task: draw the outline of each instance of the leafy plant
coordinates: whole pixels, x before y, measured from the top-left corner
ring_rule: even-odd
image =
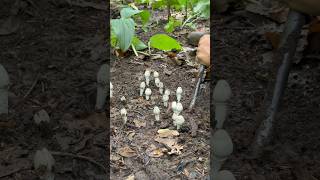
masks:
[[[134,19],[140,18],[142,25],[146,25],[150,19],[150,15],[149,11],[145,10],[141,10],[135,9],[131,7],[124,7],[120,12],[121,19],[112,19],[111,22],[111,45],[116,48],[119,48],[122,52],[126,52],[130,47],[131,46],[134,51],[139,50],[145,49],[147,47],[139,38],[135,36],[135,33],[136,23]]]
[[[174,28],[178,27],[182,25],[182,22],[179,20],[177,20],[172,17],[171,17],[169,21],[165,26],[164,28],[167,33],[171,33],[176,29]]]
[[[169,36],[165,34],[157,34],[153,36],[152,36],[149,41],[150,47],[152,47],[161,50],[166,51],[170,51],[174,49],[177,50],[181,50],[182,48],[179,42],[176,41],[176,40]]]

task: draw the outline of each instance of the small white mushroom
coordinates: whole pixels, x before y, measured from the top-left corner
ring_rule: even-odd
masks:
[[[168,105],[169,96],[166,94],[164,94],[162,98],[163,102],[165,107],[169,106]]]
[[[177,130],[179,130],[183,124],[184,124],[185,120],[183,116],[180,115],[175,118],[175,120],[176,118],[175,123],[177,127]]]
[[[159,78],[155,78],[155,83],[156,87],[159,87],[160,79]]]
[[[159,73],[156,71],[153,72],[153,77],[155,78],[159,78]]]
[[[126,124],[127,120],[127,112],[125,108],[122,108],[120,111],[120,113],[122,117],[124,124]]]
[[[121,102],[125,102],[126,100],[127,99],[123,96],[120,98]]]
[[[160,111],[159,107],[155,106],[153,110],[153,112],[155,116],[156,121],[160,121]]]
[[[150,96],[151,96],[152,92],[150,88],[148,88],[145,90],[145,94],[146,100],[149,100]]]
[[[182,92],[183,92],[181,87],[178,87],[176,91],[177,101],[178,102],[180,102],[182,94]]]
[[[177,105],[176,101],[173,101],[171,104],[172,112],[173,110],[174,114],[177,114],[177,108],[176,110],[177,106]]]
[[[0,64],[0,114],[8,114],[8,94],[9,80],[9,76],[5,68]]]
[[[146,82],[146,85],[149,86],[150,78],[150,71],[148,70],[146,70],[144,74]]]
[[[181,113],[183,109],[183,105],[182,104],[178,102],[176,105],[176,113],[179,115]]]
[[[177,126],[176,121],[176,120],[178,116],[176,113],[173,113],[172,118],[174,126]]]
[[[114,97],[113,96],[113,86],[111,82],[110,83],[110,98]]]
[[[170,90],[168,89],[166,89],[165,92],[166,95],[170,96]]]
[[[55,164],[55,161],[51,153],[45,148],[41,149],[43,150],[37,150],[34,157],[34,168],[40,172],[42,172],[40,176],[41,176],[40,179],[53,179],[54,177],[54,175],[52,171]]]
[[[140,85],[140,96],[143,96],[143,93],[145,89],[146,85],[146,83],[145,82],[141,82]]]
[[[159,85],[159,90],[160,94],[163,94],[163,86],[164,88],[163,82],[160,82]]]
[[[109,76],[109,72],[108,69],[107,64],[103,64],[100,68],[97,74],[97,91],[96,102],[95,109],[100,111],[103,110],[106,102],[107,94],[107,82],[109,82],[107,77]],[[112,92],[110,89],[110,99],[112,96]]]

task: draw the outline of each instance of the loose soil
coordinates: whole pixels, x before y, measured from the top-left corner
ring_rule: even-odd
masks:
[[[108,12],[89,7],[84,7],[69,5],[64,1],[34,1],[16,1],[21,3],[18,7],[19,11],[14,22],[20,27],[12,34],[0,36],[0,62],[7,70],[10,77],[9,98],[10,110],[8,117],[3,117],[0,122],[5,124],[1,125],[0,146],[0,179],[36,179],[36,172],[33,168],[33,158],[35,151],[45,146],[49,151],[54,151],[56,179],[105,179],[108,161],[107,152],[107,122],[105,113],[95,113],[96,89],[96,76],[101,65],[106,62],[108,55],[105,43],[106,29],[105,17]],[[49,127],[38,127],[33,120],[34,114],[43,108],[49,115],[51,120]],[[3,0],[0,7],[0,17],[1,23],[9,17],[15,1]],[[105,3],[97,6],[104,7]]]
[[[214,63],[213,80],[213,85],[220,79],[224,79],[228,81],[233,91],[228,119],[225,123],[225,128],[232,138],[234,145],[234,151],[231,157],[227,161],[223,168],[232,171],[238,180],[272,180],[276,179],[287,180],[293,180],[320,179],[320,155],[319,151],[320,141],[320,136],[319,132],[320,124],[318,121],[320,116],[319,107],[319,100],[320,94],[318,90],[320,78],[319,63],[316,58],[303,58],[300,63],[293,65],[285,95],[283,99],[282,108],[276,121],[272,143],[268,146],[263,148],[264,152],[262,156],[256,159],[251,159],[250,152],[251,143],[253,142],[257,126],[256,114],[259,112],[263,98],[267,88],[268,78],[269,66],[262,64],[262,54],[270,50],[270,43],[262,36],[258,35],[257,27],[248,25],[248,19],[242,17],[230,15],[216,15],[211,25],[214,39],[213,54]],[[307,57],[307,52],[303,57]]]
[[[204,89],[197,102],[196,106],[192,112],[188,111],[188,107],[191,101],[194,92],[196,81],[197,67],[188,65],[185,57],[181,65],[177,65],[171,59],[161,52],[154,50],[151,54],[158,54],[161,58],[152,60],[140,54],[137,58],[133,55],[123,58],[111,57],[111,80],[114,89],[110,107],[111,127],[111,179],[125,179],[133,175],[138,180],[186,179],[194,178],[199,179],[205,179],[208,175],[210,144],[209,146],[210,132],[210,95],[209,82],[205,83]],[[182,86],[183,92],[181,103],[184,109],[181,114],[184,116],[186,122],[184,126],[180,131],[179,136],[174,138],[178,140],[178,144],[182,146],[181,154],[170,154],[164,151],[160,157],[154,157],[149,152],[153,149],[160,149],[167,148],[170,153],[170,149],[155,140],[157,136],[157,131],[164,128],[175,129],[172,118],[173,111],[168,107],[164,107],[162,100],[162,96],[155,84],[153,78],[150,82],[150,87],[152,91],[151,100],[147,100],[139,95],[140,91],[139,87],[141,82],[145,81],[144,76],[145,69],[158,72],[160,80],[171,93],[169,102],[176,101],[176,89]],[[164,32],[163,27],[164,26],[165,12],[153,12],[158,15],[154,17],[160,20],[158,26],[152,25],[149,33],[139,32],[139,36],[146,41],[154,34]],[[181,30],[177,29],[173,35],[184,46],[189,46],[186,41],[186,35],[192,30]],[[160,118],[160,122],[156,122],[153,113],[154,106],[158,106],[161,111]],[[121,108],[126,108],[128,120],[125,126],[120,113]],[[192,120],[198,124],[197,135],[192,138]],[[199,27],[209,27],[209,21],[199,21]],[[180,53],[194,62],[194,57],[189,56],[188,53]],[[122,95],[126,98],[125,102],[121,102]],[[124,152],[124,146],[131,149]],[[156,19],[152,19],[155,25]]]

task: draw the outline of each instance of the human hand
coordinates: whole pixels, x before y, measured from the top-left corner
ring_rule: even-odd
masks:
[[[206,66],[210,66],[210,35],[206,34],[201,37],[198,44],[197,53],[197,58],[198,62]]]

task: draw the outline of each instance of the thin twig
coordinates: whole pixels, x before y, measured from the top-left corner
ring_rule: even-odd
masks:
[[[108,174],[107,171],[106,167],[105,167],[101,164],[97,162],[89,157],[84,156],[80,155],[73,154],[69,153],[61,152],[52,152],[51,151],[52,155],[61,156],[66,156],[79,159],[85,160],[92,163],[93,164],[97,166],[101,169]]]
[[[29,95],[33,90],[37,83],[39,79],[39,73],[36,77],[36,78],[33,83],[31,87],[29,88],[28,92],[24,95],[23,99],[25,99],[28,95],[29,97]]]
[[[15,169],[6,173],[5,173],[1,175],[0,174],[0,178],[3,178],[9,176],[18,172],[30,169],[31,168],[19,168]]]

